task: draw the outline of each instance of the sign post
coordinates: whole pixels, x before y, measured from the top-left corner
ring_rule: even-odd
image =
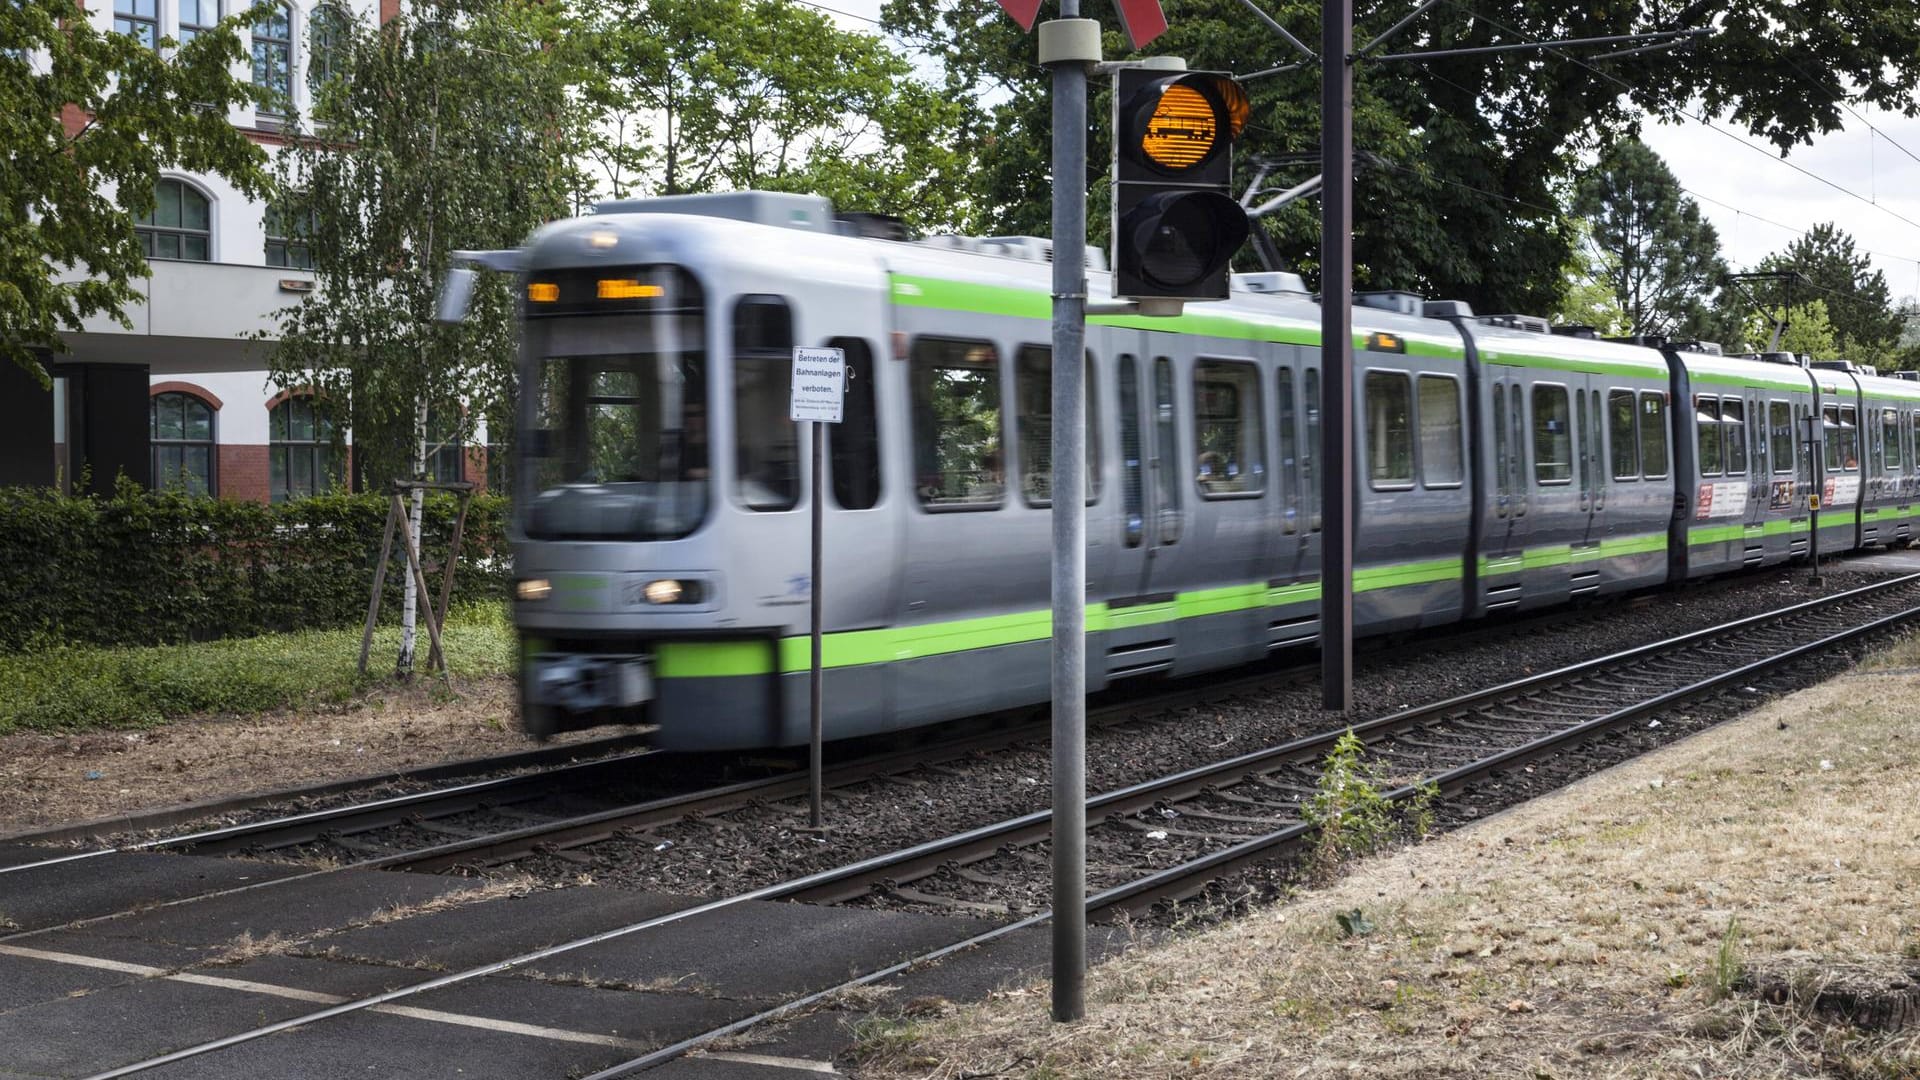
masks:
[[[810,668],[810,755],[809,760],[810,828],[822,830],[823,708],[822,660],[823,617],[822,604],[824,483],[826,443],[824,424],[842,422],[845,380],[845,362],[843,349],[794,347],[790,399],[790,421],[811,423],[811,559],[809,583],[811,655]]]

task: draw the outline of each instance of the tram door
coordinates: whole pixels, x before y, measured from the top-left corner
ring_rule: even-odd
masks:
[[[1480,579],[1487,611],[1507,609],[1520,605],[1525,598],[1524,553],[1532,522],[1532,475],[1527,459],[1526,385],[1520,369],[1496,364],[1486,364],[1488,432],[1480,437],[1491,442],[1489,461],[1488,505],[1482,511],[1481,526]]]
[[[1116,361],[1112,410],[1119,451],[1119,534],[1111,562],[1112,572],[1104,595],[1109,606],[1106,665],[1110,677],[1165,670],[1172,665],[1177,614],[1178,568],[1187,521],[1179,420],[1184,403],[1179,361],[1154,348],[1154,334],[1141,334],[1133,338],[1115,335]]]
[[[1602,540],[1607,534],[1606,506],[1609,489],[1610,467],[1603,443],[1606,427],[1603,404],[1606,393],[1605,378],[1596,376],[1574,376],[1575,450],[1578,461],[1578,480],[1581,489],[1579,504],[1586,514],[1586,529],[1583,537],[1573,543],[1575,591],[1579,593],[1584,575],[1596,567],[1579,565],[1581,555],[1597,559]],[[1597,585],[1597,576],[1589,584]]]

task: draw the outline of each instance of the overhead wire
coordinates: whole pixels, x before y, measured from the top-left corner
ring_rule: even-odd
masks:
[[[1681,108],[1676,112],[1737,143],[1829,187],[1918,229],[1920,222],[1908,217],[1835,182],[1724,129],[1702,116]],[[1544,51],[1576,64],[1631,93],[1638,87],[1575,56],[1553,47],[1546,47]],[[1471,18],[1482,21],[1516,37],[1524,36],[1516,29],[1488,16],[1476,12],[1461,0],[1448,0]]]

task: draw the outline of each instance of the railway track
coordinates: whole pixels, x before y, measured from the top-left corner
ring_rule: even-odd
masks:
[[[130,836],[170,829],[203,818],[351,795],[356,789],[431,782],[500,770],[553,767],[188,832],[147,837],[0,868],[2,874],[125,852],[158,851],[201,854],[287,855],[341,867],[442,871],[462,866],[497,865],[542,850],[563,851],[680,817],[721,814],[755,802],[776,803],[802,794],[804,780],[776,773],[751,782],[721,782],[717,768],[698,783],[650,758],[643,736],[628,735],[572,747],[547,749],[127,815],[6,837],[13,843],[69,843],[103,835]],[[986,729],[962,727],[952,737],[835,762],[825,779],[829,791],[871,781],[910,767],[1000,751],[1047,735],[1041,710],[986,719]],[[1318,672],[1310,663],[1276,669],[1269,665],[1189,679],[1158,693],[1115,695],[1089,711],[1089,724],[1096,730],[1187,707],[1217,703],[1311,680]],[[1650,592],[1598,606],[1562,609],[1468,628],[1451,627],[1363,645],[1363,654],[1403,656],[1409,643],[1426,655],[1466,650],[1490,641],[1604,619],[1613,611],[1650,602],[1662,593]],[[593,797],[596,789],[667,791],[659,798]],[[1696,595],[1736,588],[1742,579],[1726,578],[1696,586]],[[627,752],[585,762],[568,759],[597,750]]]
[[[1753,687],[1782,668],[1920,620],[1920,575],[1912,575],[1588,661],[1353,726],[1374,756],[1409,779],[1386,796],[1400,802],[1428,790],[1448,800],[1490,777],[1557,754],[1688,702]],[[1045,887],[1049,814],[1036,813],[653,917],[640,922],[245,1031],[101,1074],[95,1080],[137,1073],[283,1031],[405,999],[753,901],[863,902],[1001,913],[1009,922],[705,1032],[594,1074],[591,1080],[636,1074],[701,1046],[931,961],[1043,923],[1051,913],[1025,901]],[[1105,794],[1089,801],[1090,916],[1100,918],[1194,895],[1225,875],[1287,857],[1309,839],[1313,831],[1301,806],[1318,778],[1312,767],[1344,733],[1331,732]]]

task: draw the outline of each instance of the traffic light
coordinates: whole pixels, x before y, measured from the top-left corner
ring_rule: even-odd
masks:
[[[1227,298],[1229,260],[1250,234],[1249,218],[1231,191],[1232,147],[1249,118],[1249,97],[1229,74],[1124,67],[1116,72],[1114,87],[1113,256],[1115,298],[1213,300]]]

